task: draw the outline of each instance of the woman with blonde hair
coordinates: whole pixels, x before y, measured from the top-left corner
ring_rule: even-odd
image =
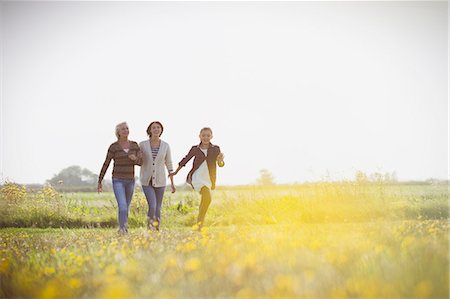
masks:
[[[128,229],[127,225],[129,209],[134,190],[135,183],[134,168],[135,164],[140,165],[140,159],[142,154],[138,145],[136,142],[128,140],[129,130],[128,126],[126,122],[122,122],[117,125],[115,130],[117,141],[111,144],[108,149],[106,158],[101,169],[98,182],[98,192],[102,192],[102,181],[111,161],[114,160],[114,164],[112,174],[112,180],[114,193],[118,204],[118,216],[119,228],[118,232],[122,235],[128,233]]]

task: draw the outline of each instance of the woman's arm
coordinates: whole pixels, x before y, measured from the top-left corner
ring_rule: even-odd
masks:
[[[173,166],[171,154],[170,146],[168,146],[165,158],[165,164],[169,173],[173,172]]]
[[[169,176],[171,183],[171,192],[174,193],[176,192],[176,188],[174,184],[173,176],[173,172],[169,172]]]
[[[173,175],[171,175],[173,172],[173,166],[172,162],[170,146],[168,146],[165,158],[165,164],[167,168],[169,175],[169,176],[171,183],[171,189],[172,193],[175,193],[176,189],[174,184]]]
[[[102,192],[102,181],[107,170],[111,161],[114,156],[114,152],[111,145],[108,149],[107,155],[100,172],[98,183],[98,192]]]
[[[129,158],[134,161],[134,164],[137,165],[142,166],[143,162],[143,155],[142,151],[137,143],[135,143],[136,147],[137,147],[136,151],[136,155],[130,155]]]

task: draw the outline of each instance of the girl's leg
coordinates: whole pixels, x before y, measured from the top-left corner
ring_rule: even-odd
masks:
[[[123,180],[113,178],[113,188],[117,203],[118,203],[118,217],[119,227],[120,229],[124,229],[127,218],[128,209],[127,205],[125,188],[125,184]]]
[[[157,228],[158,230],[160,222],[161,216],[161,214],[162,202],[165,190],[165,187],[156,187],[158,188],[153,188],[155,189],[156,199],[156,209],[155,213],[156,219],[158,221],[158,225]]]
[[[149,207],[147,215],[148,221],[153,221],[155,217],[156,203],[156,199],[155,188],[154,190],[153,186],[150,185],[148,186],[142,186],[142,187],[148,203],[148,207]]]
[[[200,191],[201,195],[201,201],[199,209],[199,213],[197,221],[200,230],[202,226],[203,226],[206,213],[211,202],[211,193],[209,188],[204,186]]]

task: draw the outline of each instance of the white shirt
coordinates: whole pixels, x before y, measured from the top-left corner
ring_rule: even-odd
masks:
[[[201,188],[205,186],[211,189],[212,184],[211,181],[207,164],[207,163],[206,159],[193,174],[192,177],[192,184],[195,190],[200,192]],[[205,155],[206,157],[207,155],[207,149],[202,149],[200,148]]]

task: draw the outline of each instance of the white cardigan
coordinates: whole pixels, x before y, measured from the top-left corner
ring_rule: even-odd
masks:
[[[168,171],[173,171],[173,167],[172,163],[170,147],[169,144],[161,140],[160,147],[157,155],[154,161],[153,158],[149,139],[144,141],[140,142],[139,146],[142,152],[143,156],[143,161],[142,165],[140,169],[140,181],[142,186],[148,186],[151,178],[152,178],[152,187],[166,187],[166,173],[164,167],[165,165]]]

